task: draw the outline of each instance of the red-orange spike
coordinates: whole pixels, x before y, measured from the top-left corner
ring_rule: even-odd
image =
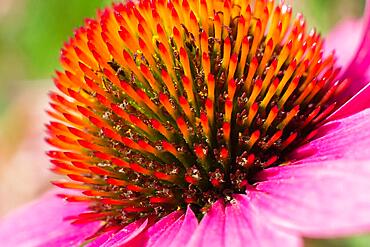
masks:
[[[252,148],[259,138],[260,136],[260,132],[261,131],[257,130],[253,132],[250,137],[248,144],[248,148],[249,150],[252,149]]]
[[[208,138],[207,141],[210,145],[211,139],[211,130],[209,125],[209,121],[206,112],[205,114],[204,112],[200,114],[200,120],[202,125],[203,131],[205,135]]]
[[[278,114],[279,110],[277,106],[275,106],[277,105],[273,106],[268,115],[265,122],[264,121],[263,128],[266,132],[268,129],[271,125],[271,124],[274,120]]]
[[[182,117],[179,117],[176,121],[177,125],[181,132],[184,137],[184,138],[188,144],[191,144],[190,134],[188,128],[188,127],[185,121]]]
[[[246,120],[246,124],[248,127],[251,126],[252,122],[258,111],[259,105],[257,102],[254,102],[252,106],[251,106],[249,110],[247,119]]]
[[[247,77],[245,81],[246,92],[248,93],[250,90],[251,85],[252,83],[252,79],[257,69],[258,63],[258,59],[255,57],[254,57],[251,62],[249,66]]]
[[[229,145],[230,137],[230,133],[231,129],[230,122],[224,122],[222,126],[224,137],[225,142]]]
[[[194,95],[192,82],[187,76],[183,76],[182,78],[182,82],[185,90],[187,94],[187,96],[190,102],[194,107],[195,105],[195,99]]]
[[[299,109],[299,105],[296,106],[290,111],[286,114],[286,116],[277,127],[277,128],[281,130],[285,128],[296,114],[298,113]]]
[[[268,141],[264,147],[266,149],[270,148],[279,138],[280,140],[281,135],[282,137],[283,132],[284,131],[280,130],[276,132]]]
[[[290,135],[286,140],[281,143],[280,148],[282,150],[283,150],[288,146],[296,139],[298,135],[297,133],[294,133]]]
[[[229,81],[233,79],[234,77],[234,73],[235,73],[238,61],[238,54],[233,54],[231,57],[229,66],[228,73],[227,81]]]
[[[226,71],[228,69],[230,60],[231,52],[231,42],[229,37],[225,37],[227,38],[224,41],[223,56],[222,65]]]
[[[184,96],[181,96],[179,99],[179,103],[182,109],[189,120],[193,120],[193,115],[188,102]]]
[[[237,68],[238,74],[240,76],[244,75],[244,71],[248,56],[249,52],[249,41],[247,36],[244,36],[244,37],[242,41],[242,50],[241,54],[240,61],[238,64],[238,70]],[[258,64],[258,61],[257,62]]]
[[[262,81],[261,79],[257,79],[253,88],[253,90],[247,102],[247,108],[249,109],[251,106],[255,101],[261,91],[262,87]]]

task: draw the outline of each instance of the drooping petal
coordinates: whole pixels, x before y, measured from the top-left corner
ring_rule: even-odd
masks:
[[[0,222],[0,232],[1,246],[5,247],[22,246],[46,246],[77,246],[83,243],[85,239],[94,234],[100,226],[99,222],[81,225],[72,225],[70,221],[64,220],[65,217],[78,215],[86,210],[86,205],[69,203],[66,202],[56,196],[57,191],[50,191],[38,200],[30,203],[26,205],[4,218]]]
[[[319,130],[315,140],[310,141],[310,142],[294,151],[291,155],[292,159],[300,159],[305,158],[304,160],[296,162],[320,161],[338,159],[351,159],[355,160],[360,159],[370,159],[370,108],[349,117],[342,119],[330,122],[319,128]]]
[[[327,119],[332,120],[333,120],[342,118],[347,117],[363,110],[370,107],[370,102],[369,98],[370,92],[370,71],[369,69],[367,77],[368,84],[343,105],[337,110]]]
[[[291,247],[303,246],[301,238],[296,234],[279,229],[279,227],[264,219],[261,219],[260,213],[256,210],[252,209],[250,205],[246,200],[238,200],[226,206],[226,214],[225,235],[225,246],[241,247],[246,246],[252,247],[269,246],[276,246],[277,243],[284,243],[284,246]]]
[[[349,63],[347,67],[345,67],[341,78],[349,78],[352,82],[345,92],[344,97],[348,96],[349,97],[354,95],[362,89],[369,81],[364,77],[369,69],[370,61],[370,0],[367,0],[364,14],[362,22],[362,33],[359,45],[358,45],[356,50],[352,59]],[[349,41],[356,40],[356,33],[355,28],[348,33]],[[343,42],[343,45],[352,45],[351,42],[346,43],[342,41],[347,39],[337,39]]]
[[[213,204],[211,208],[204,217],[201,221],[200,224],[192,236],[189,242],[186,246],[189,247],[203,247],[210,246],[210,243],[214,247],[221,247],[225,246],[225,235],[224,231],[225,225],[225,209],[223,204],[221,201],[217,201],[217,202]]]
[[[363,20],[344,20],[334,27],[326,38],[325,43],[326,52],[330,52],[335,51],[336,56],[338,65],[342,66],[342,74],[351,62],[355,57],[357,49],[360,45],[363,33],[363,27],[364,23]]]
[[[370,173],[369,160],[364,161],[350,160],[331,160],[333,161],[308,162],[298,165],[282,166],[264,170],[258,176],[260,180],[253,189],[248,189],[246,195],[237,197],[246,203],[250,203],[252,209],[261,213],[261,220],[266,219],[284,228],[295,231],[299,234],[311,237],[336,237],[349,234],[365,232],[370,230],[370,198],[369,194],[370,186]]]

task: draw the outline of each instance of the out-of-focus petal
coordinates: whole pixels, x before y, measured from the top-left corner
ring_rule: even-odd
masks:
[[[77,246],[81,244],[90,236],[95,233],[100,226],[99,222],[81,225],[73,225],[68,221],[64,220],[65,217],[78,215],[86,210],[86,205],[80,204],[68,203],[57,197],[55,191],[51,191],[38,200],[30,203],[15,211],[10,215],[4,217],[0,222],[0,232],[1,246],[18,247],[24,246],[26,247],[39,246],[37,247],[46,246]]]
[[[369,72],[369,76],[367,77],[369,82],[366,86],[355,95],[337,110],[327,119],[332,120],[333,120],[342,118],[347,117],[363,110],[367,108],[370,108],[370,99],[369,101],[370,93],[370,70]]]
[[[196,229],[189,242],[186,246],[189,247],[207,247],[205,246],[221,247],[225,246],[225,234],[224,230],[225,226],[225,210],[224,206],[221,201],[217,201],[217,202],[213,204],[211,208],[204,217],[201,221],[197,229]]]
[[[268,220],[282,227],[309,237],[336,237],[344,235],[365,232],[370,230],[370,198],[369,194],[370,188],[370,173],[369,160],[364,161],[342,160],[308,162],[299,165],[281,166],[262,171],[259,175],[260,182],[256,183],[255,188],[247,190],[246,195],[241,197],[250,204],[252,209],[260,211],[260,220]]]
[[[250,203],[243,199],[238,198],[243,196],[237,194],[237,198],[234,202],[226,206],[225,242],[225,246],[241,247],[246,246],[252,247],[269,246],[275,246],[279,243],[284,243],[284,246],[291,247],[303,246],[301,237],[291,232],[284,231],[264,218],[262,219],[259,211],[252,208]]]
[[[366,6],[365,11],[363,19],[363,31],[360,45],[356,53],[354,58],[349,65],[345,71],[342,77],[350,78],[354,78],[354,80],[350,87],[346,90],[346,94],[351,95],[355,94],[366,85],[369,81],[363,76],[366,75],[370,68],[370,0],[366,0]]]
[[[325,42],[325,51],[329,53],[334,50],[337,58],[337,64],[342,67],[342,74],[354,58],[357,50],[360,45],[362,37],[363,31],[363,26],[364,22],[360,20],[344,20],[331,30],[330,34],[326,37]]]
[[[370,108],[349,117],[342,119],[330,122],[319,128],[319,130],[315,140],[310,141],[310,142],[294,151],[291,155],[292,159],[300,159],[305,158],[304,160],[296,162],[319,161],[338,159],[350,159],[354,160],[361,159],[370,159]]]
[[[362,21],[362,25],[355,27],[349,28],[347,32],[346,29],[342,29],[343,35],[339,36],[334,35],[332,40],[336,40],[337,44],[342,47],[342,48],[338,47],[337,53],[339,57],[339,61],[344,60],[349,60],[343,70],[342,78],[349,78],[351,82],[350,86],[345,90],[343,97],[348,98],[354,95],[367,85],[368,81],[369,82],[365,76],[369,70],[370,60],[370,0],[367,0],[364,15]],[[346,46],[352,46],[356,48],[353,53],[352,59],[347,59],[350,51],[346,51],[346,49],[342,49]],[[360,40],[358,35],[357,30],[361,30]],[[344,33],[347,33],[347,37],[346,38]],[[343,59],[340,57],[343,53]],[[339,45],[340,42],[343,45]],[[331,40],[329,37],[329,41]],[[330,41],[329,44],[330,47]]]

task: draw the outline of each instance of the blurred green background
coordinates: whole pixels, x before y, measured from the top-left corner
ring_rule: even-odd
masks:
[[[0,0],[0,122],[8,107],[12,104],[12,100],[20,91],[51,86],[50,79],[53,75],[53,71],[58,67],[59,51],[64,42],[73,34],[73,29],[83,24],[84,17],[94,17],[97,8],[101,8],[110,4],[112,0],[71,0],[67,1],[61,0]],[[299,1],[287,0],[295,5],[295,11],[303,12],[307,18],[309,26],[314,26],[325,35],[335,24],[346,18],[357,18],[361,16],[365,0],[313,0]],[[364,236],[335,240],[306,240],[306,246],[317,246],[370,246],[370,237]]]

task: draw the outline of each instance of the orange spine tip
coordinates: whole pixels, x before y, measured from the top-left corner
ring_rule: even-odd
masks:
[[[209,55],[207,53],[203,53],[202,56],[202,64],[204,71],[204,75],[207,76],[210,74],[211,74],[211,70],[210,59]]]
[[[297,133],[294,133],[290,135],[286,140],[281,143],[280,149],[283,150],[287,147],[296,139],[298,135]]]
[[[285,118],[284,119],[276,128],[281,130],[285,128],[293,118],[299,111],[299,105],[295,106],[292,110],[287,113]]]
[[[262,81],[261,79],[257,79],[253,88],[253,90],[247,102],[247,109],[249,109],[252,104],[253,104],[260,93],[262,88]]]
[[[215,45],[215,50],[218,51],[219,51],[220,47],[218,42],[221,41],[222,26],[220,18],[220,16],[216,13],[214,16],[214,24],[215,38],[217,43]]]
[[[259,105],[257,102],[254,102],[249,110],[247,119],[246,120],[246,124],[248,127],[251,126],[252,122],[258,111]]]
[[[272,165],[278,160],[278,156],[274,156],[272,157],[263,164],[263,167],[267,168],[268,167]]]
[[[190,136],[189,132],[188,127],[185,121],[182,117],[179,117],[176,121],[177,125],[181,132],[183,136],[187,143],[191,144]]]
[[[188,102],[184,96],[181,96],[179,99],[179,103],[182,109],[189,120],[193,120],[192,112],[190,108],[190,106]]]
[[[261,108],[264,110],[265,110],[270,101],[274,95],[279,84],[279,80],[277,77],[270,86],[267,93],[266,94],[264,98],[260,104]]]
[[[212,141],[211,140],[211,132],[209,124],[209,121],[206,113],[201,113],[200,116],[200,120],[202,125],[203,131],[205,135],[208,139],[208,142]]]
[[[297,87],[300,79],[299,77],[296,77],[289,85],[287,89],[283,95],[280,99],[278,103],[279,108],[282,109],[284,105],[288,99]]]
[[[238,30],[236,39],[235,44],[233,48],[233,53],[238,54],[239,54],[240,49],[242,42],[244,34],[245,36],[246,23],[245,19],[242,14],[239,18],[238,23]]]
[[[260,132],[261,131],[257,130],[253,132],[250,137],[248,144],[248,148],[249,150],[252,149],[252,148],[259,138],[260,136]]]
[[[245,81],[246,91],[249,92],[252,83],[252,79],[257,69],[258,64],[258,60],[257,57],[254,57],[251,62],[249,66],[247,78]]]
[[[203,30],[201,34],[201,49],[202,53],[206,53],[207,54],[209,53],[208,48],[208,37],[207,33]]]
[[[271,57],[273,50],[273,46],[274,44],[272,39],[270,39],[267,43],[264,54],[257,70],[259,75],[261,75],[266,66],[268,61]]]
[[[270,148],[276,141],[280,139],[283,133],[283,132],[284,131],[280,130],[276,132],[268,141],[264,147],[266,149]]]
[[[229,80],[233,79],[235,71],[237,66],[238,60],[238,56],[237,54],[233,54],[231,57],[230,63],[229,66],[227,81],[231,81]]]
[[[267,131],[271,124],[273,122],[277,115],[279,111],[278,107],[275,105],[270,111],[267,117],[265,123],[264,121],[263,128],[266,132]]]
[[[247,62],[247,58],[249,53],[249,41],[247,36],[244,36],[243,40],[242,41],[242,49],[240,61],[238,65],[238,72],[239,76],[243,75],[244,73],[245,66]]]
[[[195,106],[195,101],[192,82],[187,76],[184,76],[182,79],[183,84],[189,100],[192,105]]]
[[[227,36],[224,41],[224,49],[223,56],[222,65],[226,71],[228,69],[230,62],[231,46],[231,42],[229,37]]]

